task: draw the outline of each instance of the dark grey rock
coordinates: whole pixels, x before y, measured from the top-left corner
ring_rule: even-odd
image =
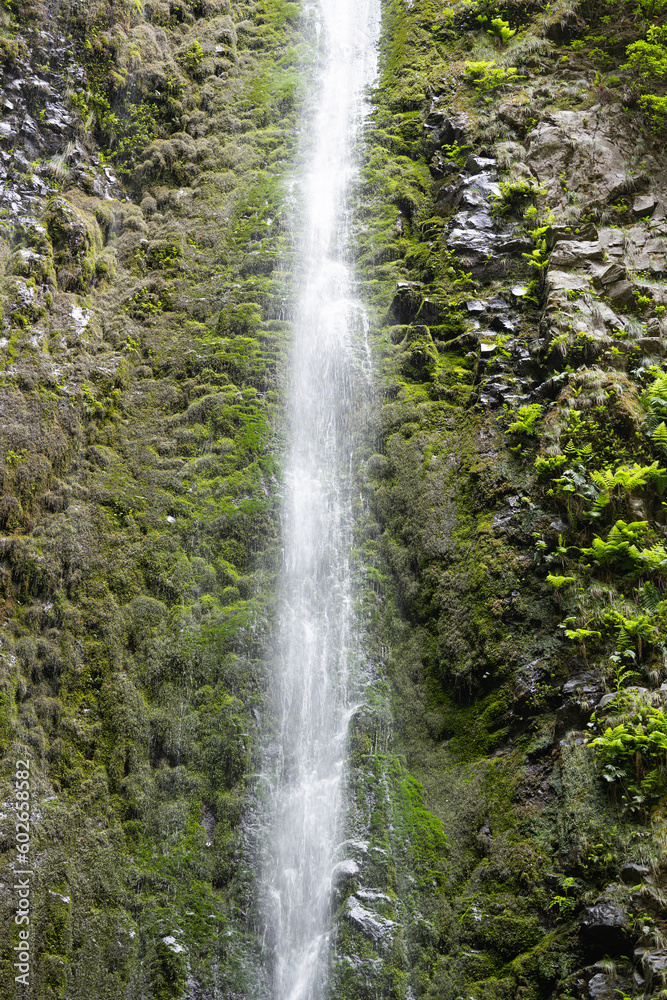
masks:
[[[587,908],[583,913],[580,920],[580,931],[583,941],[592,948],[598,948],[603,947],[607,952],[623,948],[627,941],[630,923],[627,911],[617,904],[602,902]]]
[[[552,292],[574,290],[590,290],[590,283],[588,278],[581,274],[573,274],[549,268],[546,279],[547,293]]]
[[[402,282],[397,284],[397,290],[390,306],[388,318],[398,324],[406,324],[411,322],[416,316],[422,304],[423,298],[420,284],[416,282]]]
[[[615,978],[599,972],[588,981],[588,994],[591,1000],[618,1000],[618,995],[616,992],[616,983]]]
[[[516,131],[522,133],[526,129],[529,119],[534,115],[529,104],[520,104],[510,101],[499,104],[498,113],[498,117]]]
[[[562,693],[566,696],[570,696],[574,694],[594,693],[599,691],[599,682],[595,675],[591,673],[587,673],[571,679],[564,684]]]
[[[437,179],[441,179],[445,177],[449,174],[458,173],[458,164],[454,161],[443,157],[441,153],[436,152],[430,161],[429,168],[433,176]]]
[[[556,267],[569,266],[575,266],[590,260],[602,259],[604,254],[601,244],[597,241],[583,241],[572,240],[568,241],[558,241],[551,255],[551,264]]]
[[[515,331],[515,324],[507,316],[499,315],[493,317],[491,321],[491,327],[496,330],[510,333]]]
[[[631,862],[628,862],[621,867],[620,873],[622,881],[629,885],[636,885],[640,883],[646,875],[648,875],[650,870],[647,866]]]
[[[555,225],[549,227],[545,235],[546,242],[549,249],[553,249],[556,244],[563,241],[568,242],[573,240],[594,241],[598,239],[598,232],[594,224],[589,222],[579,226]]]
[[[637,343],[641,350],[648,354],[653,354],[662,356],[665,352],[665,345],[663,340],[659,337],[645,337],[639,339]]]
[[[355,896],[350,896],[347,901],[347,917],[353,923],[370,939],[377,943],[392,939],[392,929],[396,926],[395,922],[371,912],[363,907]]]
[[[491,199],[500,197],[500,188],[493,175],[486,170],[462,181],[461,204],[468,208],[486,207]]]
[[[518,255],[524,253],[529,253],[533,249],[533,245],[531,241],[525,238],[513,236],[505,239],[501,239],[497,246],[497,252],[504,255]]]
[[[594,286],[600,288],[625,279],[627,274],[626,268],[618,262],[612,262],[608,263],[591,265],[590,271]]]
[[[447,237],[447,247],[455,253],[473,256],[479,258],[491,257],[496,247],[495,235],[484,230],[468,229],[454,229]]]
[[[647,991],[662,987],[667,979],[667,950],[657,950],[655,951],[645,951],[642,958],[642,968],[646,984]]]
[[[667,253],[667,240],[653,237],[647,241],[644,247],[646,253],[663,254]]]
[[[476,229],[488,230],[493,229],[494,224],[492,217],[488,211],[480,210],[475,212],[467,214],[465,221],[468,227]],[[464,216],[462,212],[460,216]]]
[[[635,225],[626,230],[626,237],[634,244],[638,247],[644,247],[648,239],[648,235],[646,229],[642,226]]]
[[[607,288],[607,295],[614,306],[621,306],[630,304],[633,300],[633,295],[634,287],[628,280],[623,280],[614,283]]]
[[[625,237],[623,231],[616,229],[601,229],[599,232],[599,240],[609,256],[622,256],[625,243]]]
[[[616,330],[625,329],[625,322],[622,318],[618,317],[614,311],[604,302],[596,302],[594,306],[594,314],[592,313],[594,320],[596,316],[606,325]]]
[[[652,214],[658,203],[658,199],[652,194],[638,196],[633,200],[632,211],[636,218],[641,218],[647,217]]]
[[[493,159],[476,156],[471,154],[467,158],[464,169],[469,173],[474,174],[478,174],[484,171],[489,171],[495,165],[496,161]]]
[[[435,97],[431,104],[431,108],[424,122],[424,129],[430,133],[430,137],[435,146],[450,145],[463,139],[469,122],[465,114],[452,115],[443,110],[438,109]]]
[[[610,693],[603,696],[597,706],[597,713],[604,711],[608,707],[615,702],[617,697],[617,693]]]

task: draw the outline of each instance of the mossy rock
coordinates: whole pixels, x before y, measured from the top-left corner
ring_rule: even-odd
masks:
[[[95,254],[100,250],[102,243],[101,234],[97,222],[87,214],[77,209],[64,198],[54,198],[47,204],[44,219],[53,247],[54,260],[59,288],[64,291],[86,293],[92,286],[95,276]]]
[[[52,254],[41,254],[27,248],[21,248],[13,252],[7,263],[6,274],[35,279],[36,284],[56,284],[56,275]]]

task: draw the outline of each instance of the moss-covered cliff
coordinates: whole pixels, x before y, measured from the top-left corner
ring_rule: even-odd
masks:
[[[377,678],[373,694],[351,721],[347,840],[333,896],[332,996],[342,999],[658,996],[664,986],[665,698],[665,520],[667,388],[664,381],[667,171],[662,147],[664,16],[661,4],[461,3],[446,9],[427,0],[386,0],[379,77],[364,138],[353,225],[359,283],[371,316],[378,387],[374,435],[359,467],[359,611]],[[272,723],[266,695],[278,562],[284,368],[292,307],[293,209],[287,209],[298,135],[319,58],[313,16],[295,3],[147,2],[134,4],[7,5],[2,16],[1,277],[2,661],[0,700],[3,799],[2,994],[46,998],[270,996],[253,866],[253,826],[260,806],[255,776]],[[31,771],[31,994],[15,983],[15,761],[28,758]]]

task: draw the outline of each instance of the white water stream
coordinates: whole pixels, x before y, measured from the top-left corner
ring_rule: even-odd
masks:
[[[353,511],[352,456],[361,406],[370,393],[370,364],[363,308],[355,301],[347,248],[346,194],[355,172],[355,144],[366,112],[365,90],[375,79],[380,0],[322,0],[319,12],[323,69],[306,172],[301,181],[306,220],[301,249],[299,304],[290,361],[290,425],[286,475],[282,606],[276,658],[280,708],[280,762],[273,800],[273,817],[263,878],[267,912],[267,938],[273,953],[274,1000],[314,1000],[322,995],[326,979],[331,883],[343,818],[342,790],[349,718],[353,709],[351,681],[355,661],[363,661],[355,633],[351,570]]]

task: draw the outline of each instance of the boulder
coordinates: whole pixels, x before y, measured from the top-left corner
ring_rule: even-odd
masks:
[[[469,209],[475,212],[479,210],[488,213],[491,199],[496,199],[500,197],[500,188],[493,175],[487,171],[483,171],[470,177],[459,178],[458,182],[440,189],[438,196],[438,204],[445,207]]]
[[[464,169],[471,174],[478,174],[485,171],[488,171],[495,166],[496,161],[494,159],[481,157],[471,154],[467,158]]]
[[[424,130],[430,133],[430,139],[436,147],[452,144],[463,139],[469,120],[465,114],[452,115],[445,111],[437,108],[437,98],[434,98],[431,104],[431,108],[424,122]]]
[[[629,305],[633,300],[633,296],[634,286],[628,280],[621,280],[609,285],[606,290],[609,298],[614,306],[620,306]]]
[[[624,249],[625,239],[624,234],[622,230],[609,228],[610,229],[600,229],[598,236],[600,242],[608,254],[614,256],[622,255]]]
[[[529,253],[533,250],[533,245],[531,241],[525,238],[518,236],[502,237],[497,246],[497,252],[503,255],[518,255],[524,253]]]
[[[522,134],[526,131],[529,121],[534,113],[529,104],[522,104],[512,101],[508,101],[500,104],[498,111],[498,118],[517,132]]]
[[[662,356],[665,352],[665,344],[661,337],[642,337],[637,342],[637,346],[648,355],[657,355]]]
[[[634,886],[642,882],[643,878],[649,874],[650,870],[647,866],[631,862],[628,862],[621,867],[620,874],[622,881],[626,884]]]
[[[633,215],[637,218],[645,218],[651,216],[658,203],[658,199],[652,194],[638,196],[633,200],[632,209]]]
[[[583,942],[592,949],[597,950],[601,949],[605,952],[621,951],[626,946],[630,925],[630,921],[626,910],[614,903],[602,902],[585,909],[580,920],[580,932]]]
[[[589,222],[580,226],[558,225],[550,226],[545,233],[545,237],[548,249],[552,249],[558,242],[577,240],[594,241],[598,239],[598,233],[596,228],[593,223]]]
[[[483,171],[463,181],[461,204],[468,208],[476,209],[480,207],[487,208],[489,201],[500,197],[500,188],[495,179],[495,175],[488,171]]]
[[[590,271],[594,286],[599,289],[616,282],[625,279],[627,274],[625,267],[619,263],[615,262],[591,265]]]
[[[597,241],[571,241],[561,241],[556,244],[551,256],[551,261],[554,266],[575,266],[590,260],[603,259],[603,250],[601,244]]]
[[[392,930],[396,925],[394,921],[375,914],[363,907],[360,902],[354,895],[347,899],[347,918],[367,937],[377,944],[385,941],[389,943],[392,937]]]
[[[588,983],[588,995],[591,1000],[618,1000],[618,994],[616,990],[616,981],[614,977],[602,973],[598,973],[591,978]]]
[[[647,992],[662,988],[667,980],[667,949],[652,951],[645,951],[642,958],[642,966],[644,977],[646,981]]]
[[[485,209],[481,209],[467,214],[466,222],[467,226],[475,229],[492,230],[495,225],[489,211]],[[460,213],[459,218],[465,214]]]
[[[485,230],[454,228],[447,237],[446,243],[448,249],[460,255],[468,255],[478,259],[492,256],[495,250],[496,244],[495,233]]]
[[[546,279],[547,292],[553,292],[561,290],[575,290],[586,291],[590,290],[590,282],[587,276],[580,274],[573,274],[549,268]]]
[[[621,318],[604,302],[596,302],[594,306],[595,313],[597,314],[605,325],[617,330],[625,329],[625,321]]]
[[[635,225],[625,230],[625,235],[627,239],[638,247],[644,247],[647,242],[648,238],[647,230],[642,226]]]
[[[423,300],[420,282],[399,282],[390,307],[387,321],[393,324],[408,324],[415,318],[421,307]]]
[[[336,881],[342,878],[350,877],[356,875],[360,870],[358,863],[353,859],[344,859],[335,865],[332,872],[332,881]]]

